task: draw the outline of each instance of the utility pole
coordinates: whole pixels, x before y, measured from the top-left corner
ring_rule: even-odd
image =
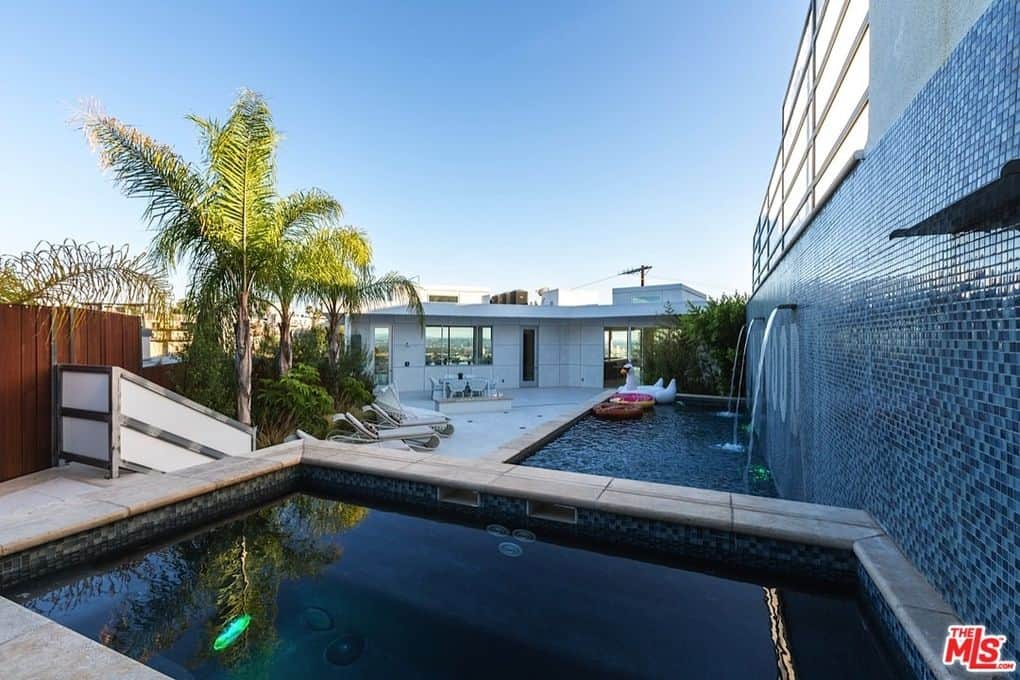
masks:
[[[640,274],[640,286],[643,287],[645,286],[645,273],[653,267],[649,265],[641,265],[638,267],[624,271],[619,275],[626,275],[638,273]]]

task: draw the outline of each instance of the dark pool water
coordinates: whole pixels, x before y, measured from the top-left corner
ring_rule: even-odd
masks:
[[[733,442],[733,419],[719,415],[717,411],[680,405],[657,405],[639,421],[610,421],[588,416],[523,461],[523,465],[687,486],[772,497],[777,495],[771,474],[761,459],[752,460],[749,471],[746,450],[730,450],[719,446]],[[746,448],[747,436],[742,423],[738,431],[738,443]]]
[[[5,595],[91,638],[177,678],[777,678],[777,654],[802,678],[893,678],[892,668],[851,597],[760,584],[548,542],[541,532],[533,543],[489,534],[485,529],[298,495],[240,518],[143,554],[19,587]],[[213,646],[223,628],[242,615],[251,616],[249,627],[232,644],[217,652]]]

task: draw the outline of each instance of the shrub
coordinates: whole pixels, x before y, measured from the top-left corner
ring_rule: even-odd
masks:
[[[262,447],[282,442],[286,437],[297,429],[301,429],[314,436],[324,437],[328,429],[328,417],[333,411],[333,399],[321,383],[318,371],[314,367],[303,364],[295,364],[287,375],[279,378],[261,380],[255,395],[255,420],[258,426],[258,445]]]
[[[686,313],[678,314],[667,308],[664,327],[642,336],[642,374],[647,381],[655,377],[676,378],[682,392],[724,395],[729,394],[731,373],[735,356],[735,347],[745,316],[747,297],[741,293],[716,299],[710,298],[706,307],[690,306]]]
[[[368,362],[368,354],[349,347],[341,350],[335,370],[329,363],[327,356],[319,362],[319,370],[324,385],[333,398],[337,412],[359,408],[373,400],[372,392],[373,386],[372,378],[366,369]]]
[[[327,355],[327,343],[326,330],[319,325],[308,329],[295,330],[292,334],[292,341],[293,363],[302,363],[312,366],[318,366]]]
[[[336,392],[333,396],[336,412],[358,411],[363,406],[373,401],[373,394],[358,378],[347,376],[339,379]]]
[[[236,415],[236,381],[232,345],[219,325],[206,322],[194,324],[190,329],[190,337],[187,345],[179,354],[180,362],[175,368],[173,379],[175,391],[196,402],[232,418]]]

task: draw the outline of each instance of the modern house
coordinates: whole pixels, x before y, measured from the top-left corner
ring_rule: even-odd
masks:
[[[356,318],[352,326],[351,345],[367,350],[377,384],[393,383],[403,392],[428,392],[431,388],[430,378],[438,379],[453,373],[468,373],[491,380],[498,390],[525,387],[600,387],[617,384],[619,369],[628,359],[640,363],[642,333],[663,326],[663,315],[670,309],[682,313],[689,305],[705,305],[705,295],[681,283],[613,289],[613,304],[560,304],[561,291],[543,289],[541,304],[512,304],[493,302],[424,302],[425,329],[404,305],[373,310]],[[448,291],[467,291],[474,293],[476,289],[448,287]]]

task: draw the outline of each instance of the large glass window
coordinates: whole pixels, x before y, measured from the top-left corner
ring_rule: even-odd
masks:
[[[483,327],[459,326],[426,326],[425,338],[426,365],[434,366],[443,365],[471,365],[492,363],[492,328],[487,326]]]

